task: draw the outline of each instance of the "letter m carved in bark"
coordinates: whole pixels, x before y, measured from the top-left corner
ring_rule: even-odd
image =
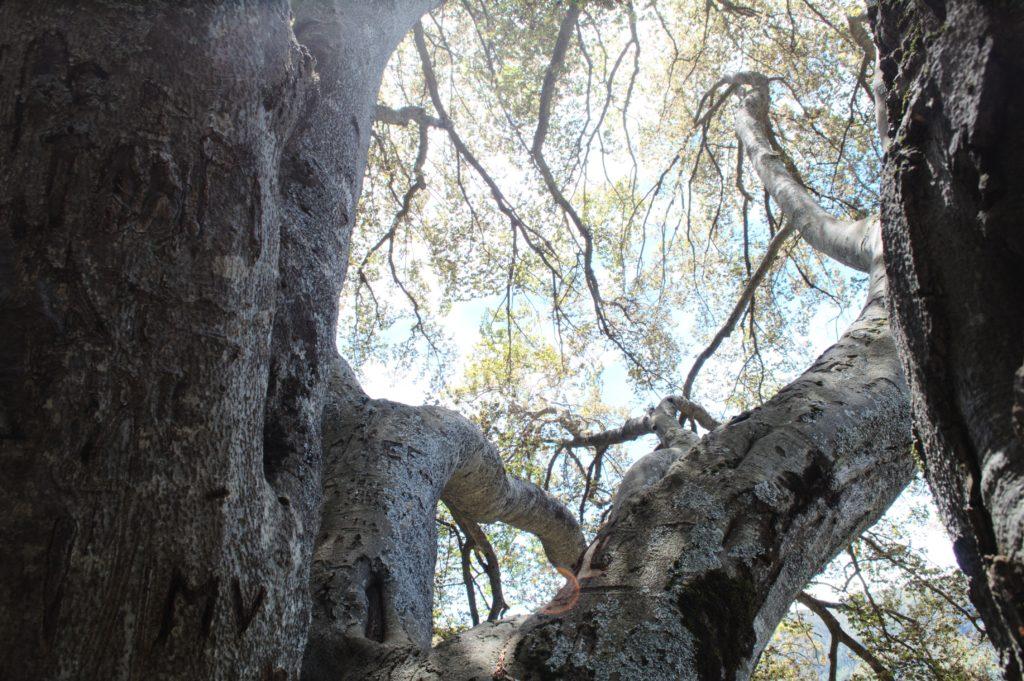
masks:
[[[159,630],[154,643],[154,649],[164,645],[175,626],[180,614],[178,610],[180,603],[185,603],[199,611],[198,638],[205,639],[209,637],[219,592],[219,578],[215,577],[196,587],[191,587],[187,577],[176,567],[172,574],[164,606],[160,618]]]
[[[246,605],[240,581],[236,577],[232,579],[232,591],[234,603],[234,608],[239,638],[246,631],[259,611],[263,604],[266,594],[266,588],[261,586],[249,605]]]

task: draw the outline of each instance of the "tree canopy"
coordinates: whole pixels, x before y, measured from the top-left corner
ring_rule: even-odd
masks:
[[[1024,247],[1019,228],[1024,192],[1024,55],[1014,3],[805,0],[271,0],[256,3],[0,2],[0,283],[0,536],[8,550],[0,568],[0,677],[438,681],[453,679],[958,679],[1019,678],[1024,660],[1024,355]],[[953,541],[936,552],[936,515]]]
[[[736,74],[758,73],[769,79],[772,149],[825,210],[847,220],[864,220],[878,210],[882,151],[875,106],[875,54],[862,4],[851,2],[607,2],[563,3],[458,1],[437,9],[397,48],[385,75],[342,307],[341,346],[363,374],[395,367],[430,375],[432,401],[453,406],[478,423],[512,472],[548,488],[577,513],[589,536],[607,518],[615,488],[642,445],[577,446],[572,441],[615,426],[672,393],[690,397],[720,419],[760,404],[795,376],[852,319],[865,286],[864,276],[821,255],[796,236],[793,219],[770,197],[735,132]],[[813,678],[838,662],[836,625],[900,678],[984,678],[992,663],[988,653],[961,663],[961,652],[985,639],[958,573],[934,567],[906,539],[922,521],[920,511],[872,530],[829,567],[833,601],[804,596],[843,621],[823,619],[815,639],[807,604],[795,606],[761,661],[763,678]],[[540,608],[558,586],[536,541],[499,525],[482,529],[441,510],[434,625],[438,636],[501,615],[510,604],[528,610]],[[467,312],[480,326],[479,340],[468,354],[453,337]],[[844,670],[873,668],[860,656]]]

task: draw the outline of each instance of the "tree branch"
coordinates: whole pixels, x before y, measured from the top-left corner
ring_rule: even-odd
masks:
[[[429,115],[423,107],[407,106],[397,109],[393,109],[384,105],[378,104],[375,111],[375,121],[405,127],[413,123],[421,126],[445,129],[449,126],[440,119]]]
[[[558,77],[563,67],[567,49],[580,14],[580,6],[574,0],[563,18],[549,64],[546,69],[539,100],[538,121],[530,151],[530,155],[536,166],[550,195],[568,218],[583,241],[583,263],[584,277],[591,297],[598,326],[602,333],[623,352],[627,359],[645,373],[651,373],[646,365],[619,338],[604,311],[604,302],[593,265],[595,254],[593,234],[559,186],[543,155],[543,148],[550,122],[551,109]]]
[[[883,663],[872,653],[843,629],[839,621],[829,610],[827,604],[802,591],[797,597],[797,601],[815,613],[828,629],[833,641],[838,641],[867,663],[879,678],[888,681],[893,680],[893,675]]]
[[[695,360],[688,374],[682,391],[687,398],[691,395],[694,382],[703,365],[717,350],[720,345],[732,332],[753,299],[756,290],[773,265],[782,247],[795,230],[795,224],[791,219],[771,240],[765,253],[757,268],[748,281],[728,318],[706,347]]]
[[[430,643],[432,628],[432,597],[436,540],[436,504],[443,499],[471,538],[475,535],[473,523],[504,522],[537,535],[554,566],[570,567],[585,547],[584,537],[573,515],[564,505],[534,484],[508,475],[498,452],[476,425],[454,412],[437,406],[412,406],[367,397],[347,364],[337,357],[329,388],[329,401],[322,420],[325,461],[323,519],[317,541],[311,588],[314,604],[314,621],[310,639],[319,654],[337,656],[337,646],[355,645],[369,637],[371,631],[383,631],[384,642],[425,647]],[[476,536],[477,547],[484,547],[485,537]],[[382,627],[368,628],[367,622],[382,622]],[[496,569],[496,558],[486,561]]]
[[[580,14],[580,7],[577,2],[573,0],[560,25],[558,34],[551,58],[544,74],[539,101],[538,114],[538,120],[531,147],[531,154],[540,155],[549,128],[551,109],[558,77],[564,64],[565,56]]]
[[[867,14],[860,14],[855,16],[848,16],[847,21],[851,36],[853,40],[863,52],[863,59],[862,72],[868,63],[873,63],[874,67],[870,87],[861,82],[874,104],[876,120],[876,127],[883,150],[889,145],[888,122],[885,103],[886,91],[878,56],[874,43],[864,26],[868,19]]]
[[[426,44],[421,23],[414,26],[414,39],[421,61],[425,85],[432,103],[440,118],[441,126],[447,133],[457,153],[472,167],[487,186],[500,212],[506,216],[514,228],[519,230],[529,246],[545,266],[560,282],[563,278],[561,272],[554,264],[557,260],[557,254],[551,242],[536,230],[530,227],[520,218],[495,181],[457,133],[440,95],[437,79]]]
[[[456,523],[467,538],[463,555],[464,559],[463,568],[464,579],[468,568],[466,564],[465,556],[474,551],[482,555],[480,562],[488,578],[492,598],[487,621],[497,621],[508,608],[508,604],[504,601],[500,570],[500,565],[496,554],[486,535],[478,523],[465,516],[456,507],[446,504]],[[474,620],[474,625],[479,624],[479,615]]]
[[[561,446],[568,448],[584,447],[603,448],[613,445],[635,440],[644,435],[655,433],[659,436],[662,448],[676,446],[681,439],[690,440],[690,435],[681,436],[682,427],[679,421],[690,417],[708,430],[713,430],[721,424],[706,409],[682,396],[670,396],[665,398],[645,415],[628,419],[619,427],[590,434],[581,433],[562,442]]]
[[[769,110],[770,106],[769,79],[760,73],[744,72],[728,77],[728,83],[740,86],[740,105],[737,110],[735,125],[737,134],[762,182],[776,202],[795,224],[802,237],[815,249],[845,265],[864,272],[869,271],[875,258],[881,255],[879,227],[874,217],[854,222],[845,222],[835,219],[820,206],[783,160],[771,129]]]
[[[444,488],[441,499],[463,516],[477,522],[486,523],[500,521],[536,535],[540,539],[549,560],[554,566],[570,567],[585,547],[585,542],[578,524],[566,507],[535,484],[506,474],[502,460],[495,447],[484,439],[478,427],[454,412],[444,410],[446,418],[465,422],[461,425],[474,431],[475,444],[465,448],[456,468]]]

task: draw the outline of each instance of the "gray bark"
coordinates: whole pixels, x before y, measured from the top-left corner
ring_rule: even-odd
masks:
[[[310,618],[308,575],[320,497],[319,420],[347,243],[381,71],[392,47],[427,2],[312,3],[298,7],[295,28],[318,61],[296,42],[287,1],[257,3],[7,2],[0,4],[0,104],[3,119],[0,176],[0,521],[0,676],[6,679],[295,678]]]
[[[971,596],[997,649],[1002,652],[1007,678],[1019,678],[1024,664],[1024,503],[1023,394],[1015,384],[1024,355],[1024,234],[1020,228],[1024,213],[1024,57],[1019,4],[947,0],[909,3],[886,0],[879,4],[875,20],[881,67],[886,82],[888,121],[892,140],[884,168],[882,209],[886,257],[896,334],[910,384],[916,432],[930,485],[951,535],[958,560],[969,580]]]
[[[767,123],[770,103],[768,79],[763,74],[746,72],[733,75],[729,81],[745,89],[736,116],[736,131],[747,155],[766,188],[807,243],[823,254],[854,269],[867,272],[874,266],[876,258],[880,256],[879,227],[877,218],[873,217],[851,223],[834,218],[819,205],[798,177],[793,174],[782,159],[779,147]]]
[[[584,538],[574,517],[562,504],[535,485],[507,475],[497,450],[485,439],[479,428],[453,411],[433,406],[416,407],[366,397],[344,360],[339,360],[331,384],[331,399],[324,414],[323,438],[326,455],[323,520],[317,543],[312,582],[314,618],[302,674],[308,680],[344,678],[350,657],[356,656],[364,642],[385,643],[393,647],[430,647],[433,619],[432,599],[437,536],[435,522],[438,501],[443,500],[463,519],[479,522],[501,521],[538,535],[552,564],[568,570],[585,548]],[[351,678],[359,678],[360,668],[350,669]]]
[[[609,521],[588,548],[562,592],[545,609],[531,616],[480,625],[432,649],[349,630],[340,643],[349,658],[348,679],[747,679],[779,620],[810,578],[888,507],[912,477],[908,393],[887,323],[886,290],[877,221],[821,223],[821,210],[810,205],[806,189],[771,157],[766,80],[746,73],[734,81],[743,87],[736,128],[763,181],[811,245],[870,272],[869,298],[858,320],[808,371],[762,406],[722,424],[700,440],[680,428],[674,413],[690,405],[667,398],[648,416],[594,437],[594,442],[618,441],[642,432],[657,432],[662,446],[628,471]],[[422,441],[436,448],[439,429],[423,429],[424,412],[415,411],[412,423],[380,441],[388,445]],[[433,554],[432,536],[392,546],[422,561]],[[406,468],[415,457],[431,457],[406,445],[395,448],[394,461]],[[421,499],[420,491],[395,489],[403,499]],[[402,485],[423,488],[415,475]],[[353,450],[377,446],[370,437]],[[441,434],[459,447],[460,436]]]

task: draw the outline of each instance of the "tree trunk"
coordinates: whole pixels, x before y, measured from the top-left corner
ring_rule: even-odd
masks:
[[[997,648],[1002,652],[1008,678],[1019,678],[1024,659],[1024,407],[1020,367],[1024,357],[1024,161],[1024,44],[1021,39],[1024,17],[1019,4],[932,0],[919,3],[883,0],[875,18],[882,68],[888,90],[887,106],[892,144],[887,155],[883,184],[883,225],[895,331],[911,387],[916,432],[931,487],[953,540],[958,562],[969,578],[971,595]]]
[[[294,35],[288,2],[229,3],[125,2],[37,3],[22,0],[0,5],[0,100],[4,123],[0,145],[0,480],[2,485],[0,595],[0,676],[6,679],[295,678],[310,618],[308,575],[320,501],[319,423],[351,220],[360,186],[376,94],[387,56],[428,2],[310,2],[296,6]]]

